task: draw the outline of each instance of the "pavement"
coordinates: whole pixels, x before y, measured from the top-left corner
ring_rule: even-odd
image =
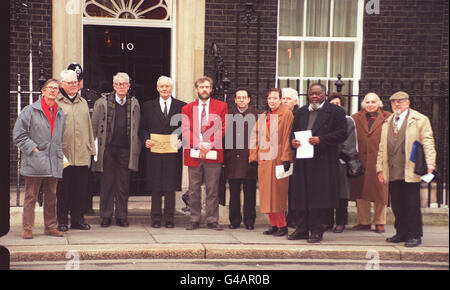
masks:
[[[349,224],[344,232],[339,234],[329,231],[325,233],[322,242],[315,244],[309,244],[304,240],[290,241],[283,237],[266,236],[261,233],[268,228],[267,215],[258,214],[254,230],[248,230],[242,226],[233,230],[228,228],[228,206],[220,206],[220,222],[223,231],[208,230],[203,220],[200,229],[192,231],[184,229],[189,221],[189,213],[182,212],[184,205],[177,196],[175,225],[173,229],[151,227],[150,208],[151,197],[129,197],[129,227],[123,228],[113,224],[107,228],[100,227],[100,219],[98,215],[98,197],[94,197],[94,206],[95,214],[85,216],[85,221],[91,225],[91,229],[87,231],[77,230],[68,230],[62,238],[43,235],[42,207],[36,206],[36,219],[33,239],[26,240],[21,237],[21,227],[22,207],[10,206],[10,232],[0,239],[0,245],[4,246],[10,251],[10,262],[43,261],[69,261],[75,254],[81,260],[144,259],[334,259],[367,260],[376,256],[382,261],[412,261],[449,263],[449,245],[448,208],[423,208],[424,234],[421,246],[413,248],[404,247],[403,243],[397,244],[386,243],[385,239],[393,235],[395,231],[392,224],[393,218],[389,208],[385,233],[379,234],[372,231],[352,231],[351,227],[356,223],[356,207],[349,205]],[[295,230],[289,227],[289,233]]]

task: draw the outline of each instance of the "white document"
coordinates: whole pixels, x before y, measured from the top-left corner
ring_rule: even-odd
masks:
[[[427,174],[422,176],[421,178],[424,182],[428,183],[432,181],[434,177],[435,176],[431,173],[429,173]]]
[[[293,163],[290,163],[290,167],[288,171],[286,172],[285,173],[284,166],[285,165],[278,165],[275,167],[276,171],[276,177],[277,179],[281,179],[287,177],[288,177],[293,174]]]
[[[304,131],[300,131],[294,132],[295,138],[295,139],[300,141],[301,145],[297,148],[296,157],[298,159],[314,158],[314,146],[309,143],[309,139],[313,136],[311,130],[306,130]]]
[[[205,159],[213,160],[217,160],[217,151],[213,150],[211,150],[206,154]],[[193,158],[199,158],[200,156],[200,150],[198,149],[191,149],[190,152],[190,156]]]
[[[93,158],[94,161],[97,162],[98,150],[98,141],[97,137],[94,141],[95,145],[95,151],[96,153]]]

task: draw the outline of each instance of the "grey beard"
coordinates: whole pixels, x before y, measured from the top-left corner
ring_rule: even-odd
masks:
[[[321,104],[319,103],[311,103],[311,107],[314,111],[315,110],[319,109]]]

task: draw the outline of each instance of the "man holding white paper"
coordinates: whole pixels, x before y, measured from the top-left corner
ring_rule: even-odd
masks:
[[[195,83],[195,88],[199,98],[196,100],[186,105],[182,109],[182,132],[184,144],[184,164],[188,166],[189,184],[189,200],[191,220],[186,230],[194,230],[200,228],[201,208],[201,186],[204,182],[206,189],[206,220],[208,228],[216,230],[222,230],[218,223],[219,217],[219,180],[222,168],[223,156],[222,140],[225,135],[227,107],[227,103],[211,98],[213,82],[211,78],[207,77],[201,77]]]
[[[182,161],[181,136],[181,132],[174,134],[181,126],[181,119],[176,120],[174,116],[181,113],[182,108],[186,103],[176,99],[172,96],[173,82],[171,78],[164,76],[160,76],[157,81],[157,90],[159,94],[159,98],[153,99],[146,102],[143,105],[139,134],[141,141],[145,146],[146,164],[146,188],[152,195],[151,207],[152,227],[159,228],[163,217],[167,228],[174,228],[175,200],[175,191],[181,191],[182,170],[183,166]],[[162,197],[164,194],[164,215],[162,211]]]
[[[292,190],[292,208],[297,211],[296,231],[287,236],[289,240],[307,239],[309,243],[316,243],[322,241],[323,230],[321,226],[325,221],[327,210],[338,206],[339,197],[337,192],[338,182],[337,145],[345,141],[347,125],[344,109],[326,102],[326,89],[323,85],[316,83],[309,88],[308,95],[309,104],[302,107],[295,114],[290,139],[291,144],[294,149],[302,148],[313,147],[313,152],[308,155],[299,154],[302,159],[295,158],[294,162]],[[301,141],[297,139],[298,135],[308,134],[304,131],[311,131],[311,136],[307,140],[303,137]]]

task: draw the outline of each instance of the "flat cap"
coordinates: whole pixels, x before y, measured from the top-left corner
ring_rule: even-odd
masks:
[[[78,81],[81,81],[83,78],[83,72],[81,67],[82,66],[77,63],[73,62],[75,63],[70,64],[67,68],[68,70],[72,70],[76,73]]]
[[[394,100],[409,99],[409,95],[405,92],[403,91],[399,91],[395,93],[390,97],[389,101],[390,99],[390,101]]]

